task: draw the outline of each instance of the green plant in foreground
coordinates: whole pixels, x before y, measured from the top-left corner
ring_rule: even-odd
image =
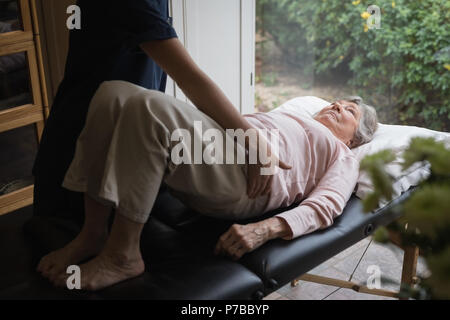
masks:
[[[402,169],[406,170],[416,162],[428,162],[430,166],[430,176],[421,182],[418,187],[407,200],[391,209],[400,214],[401,218],[385,228],[379,228],[374,235],[375,241],[387,241],[388,230],[399,231],[403,245],[417,245],[426,261],[428,267],[431,273],[430,277],[422,280],[417,288],[401,285],[401,295],[416,298],[427,298],[450,299],[450,151],[443,142],[438,142],[431,138],[412,138],[408,148],[404,151]],[[369,212],[377,208],[379,199],[391,200],[393,192],[392,186],[393,180],[383,167],[395,159],[395,154],[389,150],[384,150],[376,154],[365,157],[361,162],[361,170],[368,172],[374,185],[374,192],[363,199],[363,207],[365,212]]]

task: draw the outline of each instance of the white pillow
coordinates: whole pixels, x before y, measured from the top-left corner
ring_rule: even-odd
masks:
[[[352,149],[355,155],[360,161],[367,155],[373,154],[382,150],[387,149],[393,150],[396,155],[396,159],[391,163],[386,166],[386,170],[395,180],[393,187],[393,199],[395,199],[412,186],[416,186],[430,175],[430,165],[428,162],[422,163],[418,162],[409,168],[404,172],[402,172],[401,164],[403,161],[402,152],[409,146],[410,142],[413,137],[431,137],[438,141],[443,141],[449,148],[450,144],[450,133],[435,131],[424,128],[414,126],[394,125],[388,125],[379,123],[379,127],[375,133],[372,141],[359,147]],[[369,193],[373,191],[373,187],[371,180],[366,172],[360,171],[356,194],[360,198],[364,198]],[[381,200],[379,204],[380,208],[386,205],[389,201]]]
[[[429,176],[430,172],[430,166],[428,162],[422,163],[416,163],[403,173],[400,165],[403,161],[401,154],[409,145],[411,138],[416,137],[432,137],[439,141],[444,141],[450,148],[450,133],[435,131],[424,128],[413,126],[391,125],[387,125],[379,123],[378,129],[375,133],[372,141],[359,147],[351,149],[360,162],[365,156],[373,154],[385,149],[392,149],[398,157],[393,162],[386,166],[386,171],[394,178],[393,191],[394,189],[393,199],[395,199],[412,186],[416,186],[421,181]],[[309,96],[303,97],[298,97],[288,101],[280,106],[284,110],[288,110],[306,116],[312,117],[314,114],[331,103],[317,97]],[[357,184],[355,188],[356,192],[356,196],[362,199],[369,193],[373,191],[373,185],[370,178],[366,172],[360,171]],[[389,202],[382,199],[379,203],[379,208],[383,207]]]
[[[284,103],[277,108],[296,113],[300,113],[312,118],[314,114],[318,112],[330,104],[330,103],[320,98],[312,96],[303,96],[301,97],[294,98]]]

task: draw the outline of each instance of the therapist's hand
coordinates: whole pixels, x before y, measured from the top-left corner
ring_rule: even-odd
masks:
[[[232,225],[229,230],[220,237],[215,247],[214,254],[219,255],[219,254],[227,256],[235,260],[237,260],[242,257],[245,253],[253,251],[271,239],[288,237],[292,235],[290,228],[283,218],[273,217],[259,222],[244,225],[236,224]]]

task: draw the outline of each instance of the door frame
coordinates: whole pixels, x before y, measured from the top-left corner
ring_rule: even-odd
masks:
[[[240,78],[234,80],[240,82],[240,98],[235,107],[239,110],[241,114],[255,113],[255,31],[256,15],[255,0],[239,0],[240,4],[239,18],[240,34],[240,61],[239,69]],[[176,30],[179,39],[191,55],[195,62],[196,58],[196,52],[199,48],[194,48],[189,41],[193,36],[189,28],[188,19],[195,20],[195,17],[189,16],[190,13],[187,5],[187,1],[191,1],[190,7],[197,5],[197,9],[199,4],[193,4],[192,1],[208,1],[210,0],[171,0],[170,13],[173,18],[173,25]],[[185,95],[172,79],[168,78],[166,90],[166,93],[183,101],[189,102]],[[227,0],[215,0],[218,1],[229,1]],[[216,58],[219,62],[220,57]]]

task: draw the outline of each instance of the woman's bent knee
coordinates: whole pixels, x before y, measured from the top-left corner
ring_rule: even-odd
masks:
[[[110,109],[115,112],[120,112],[126,102],[129,98],[134,96],[139,91],[143,90],[143,88],[127,82],[123,81],[113,80],[115,81],[106,81],[100,84],[100,85],[92,99],[90,104],[89,111],[93,113],[97,110],[104,112]]]

